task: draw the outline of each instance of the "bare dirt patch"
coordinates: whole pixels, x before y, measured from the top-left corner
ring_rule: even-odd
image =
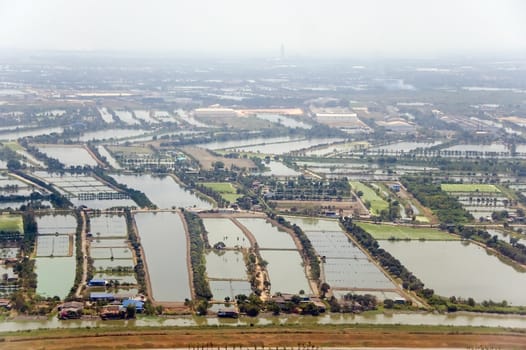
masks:
[[[219,162],[223,162],[226,169],[230,169],[232,165],[239,168],[244,168],[248,169],[255,168],[255,165],[252,160],[248,159],[240,158],[236,159],[217,156],[205,149],[197,147],[183,147],[182,151],[196,160],[200,165],[202,169],[207,170],[212,170],[214,167],[214,163]]]
[[[388,327],[331,327],[316,326],[311,328],[301,327],[229,328],[221,327],[217,328],[183,329],[136,330],[105,332],[101,330],[80,331],[68,330],[49,331],[37,337],[19,336],[8,336],[3,339],[2,348],[7,350],[46,349],[116,349],[131,348],[135,349],[160,348],[202,348],[213,349],[228,346],[257,348],[283,346],[295,348],[307,343],[311,347],[400,347],[427,348],[431,347],[482,348],[522,348],[526,342],[526,335],[519,333],[497,333],[470,331],[463,332],[453,329],[436,331]]]
[[[292,212],[296,211],[300,212],[304,209],[311,209],[320,208],[329,211],[336,211],[336,214],[339,214],[341,209],[344,216],[352,216],[355,212],[361,215],[367,215],[368,213],[361,203],[357,201],[341,200],[343,201],[317,201],[285,200],[273,200],[272,203],[276,204],[276,209],[282,212]]]

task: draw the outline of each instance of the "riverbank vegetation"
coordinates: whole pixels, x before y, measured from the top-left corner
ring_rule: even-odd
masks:
[[[430,208],[437,216],[441,223],[448,224],[463,224],[473,220],[473,216],[463,208],[456,198],[451,196],[441,188],[441,185],[435,181],[431,176],[406,176],[401,178],[401,182],[406,189],[423,205]]]
[[[195,294],[198,299],[211,300],[212,295],[206,274],[206,263],[204,254],[205,244],[203,237],[205,230],[202,220],[195,214],[185,210],[183,213],[187,225],[190,242],[190,261],[192,268],[192,275]]]

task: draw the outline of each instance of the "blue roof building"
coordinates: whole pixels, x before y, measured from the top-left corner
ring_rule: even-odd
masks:
[[[139,313],[143,311],[144,309],[144,302],[138,300],[130,299],[125,299],[127,300],[123,300],[122,305],[125,309],[126,307],[127,309],[128,305],[134,305],[137,312]]]
[[[104,279],[91,279],[88,283],[88,284],[90,287],[95,286],[105,286],[107,285],[107,281]]]
[[[115,298],[114,294],[110,293],[100,292],[91,292],[90,295],[90,300],[93,301],[113,301],[116,299]]]

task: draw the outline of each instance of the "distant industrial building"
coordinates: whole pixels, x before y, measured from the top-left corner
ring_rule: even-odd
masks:
[[[416,132],[416,126],[412,123],[408,122],[401,118],[394,118],[396,119],[391,119],[384,121],[377,121],[376,123],[377,125],[385,128],[386,130],[391,131],[397,133],[412,133]]]
[[[197,117],[236,117],[238,116],[237,112],[233,109],[227,108],[199,108],[194,110],[194,116]]]
[[[317,122],[333,127],[339,128],[344,131],[351,134],[356,133],[369,133],[373,130],[366,124],[359,119],[356,113],[317,113],[315,114]]]

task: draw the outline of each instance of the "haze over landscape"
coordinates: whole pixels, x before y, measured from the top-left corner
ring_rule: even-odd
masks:
[[[164,0],[148,1],[127,0],[74,2],[65,0],[34,1],[24,0],[17,1],[1,0],[0,5],[0,47],[4,49],[106,51],[128,51],[144,53],[156,53],[205,54],[214,56],[255,55],[276,55],[281,44],[285,44],[287,55],[307,57],[361,56],[432,57],[445,55],[519,53],[526,52],[526,23],[524,19],[526,4],[520,0],[486,1],[467,0],[425,1],[412,0],[392,1],[350,1],[332,0],[326,1],[278,0],[260,1],[225,0],[171,1]]]
[[[377,1],[274,1],[208,0],[14,1],[0,0],[0,349],[170,348],[191,350],[419,348],[522,349],[526,341],[526,1]]]

